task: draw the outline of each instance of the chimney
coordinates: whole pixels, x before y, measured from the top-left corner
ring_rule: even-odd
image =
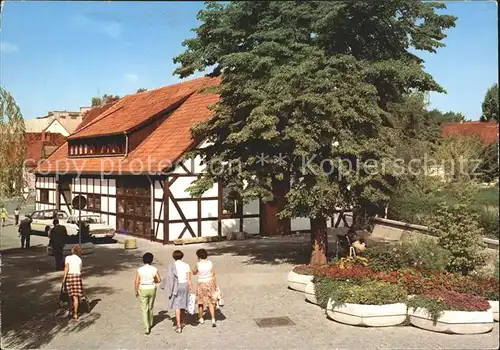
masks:
[[[80,107],[80,115],[82,116],[83,114],[91,109],[91,107]]]

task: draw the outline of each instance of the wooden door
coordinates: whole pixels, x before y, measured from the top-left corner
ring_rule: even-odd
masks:
[[[117,179],[117,231],[126,234],[142,237],[150,238],[151,232],[151,197],[150,184],[147,178],[139,176],[131,176]]]

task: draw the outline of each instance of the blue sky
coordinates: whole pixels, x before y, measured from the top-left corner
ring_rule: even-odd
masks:
[[[184,39],[193,36],[191,29],[197,26],[196,14],[203,6],[203,2],[41,2],[8,2],[4,6],[2,18],[1,66],[1,85],[12,93],[27,120],[41,116],[52,110],[77,110],[81,106],[88,106],[92,97],[104,93],[122,95],[133,93],[139,88],[152,89],[178,81],[172,74],[175,67],[171,59],[183,51],[181,43]],[[447,47],[439,50],[437,54],[420,54],[425,60],[426,70],[447,90],[447,94],[430,94],[431,108],[461,112],[469,119],[478,119],[481,113],[481,104],[487,89],[498,80],[498,67],[497,8],[494,2],[448,2],[446,12],[459,17],[456,27],[450,30],[445,41]]]

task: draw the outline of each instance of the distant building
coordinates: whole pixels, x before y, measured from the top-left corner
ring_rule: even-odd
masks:
[[[499,124],[494,122],[485,122],[473,121],[475,122],[451,123],[447,124],[443,124],[442,129],[442,136],[446,138],[452,135],[458,135],[471,136],[475,135],[479,136],[486,146],[498,141],[499,137]]]
[[[81,107],[79,112],[61,111],[51,111],[45,116],[25,121],[26,132],[33,133],[39,133],[43,132],[58,133],[66,137],[74,132],[82,121],[84,116],[92,108],[88,107]]]
[[[47,158],[61,145],[65,142],[66,138],[62,134],[43,131],[41,132],[26,132],[26,148],[25,171],[24,177],[27,184],[28,190],[33,190],[35,187],[35,176],[33,171],[41,162]]]

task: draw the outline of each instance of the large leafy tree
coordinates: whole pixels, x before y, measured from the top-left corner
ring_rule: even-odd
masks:
[[[362,166],[368,161],[393,160],[400,135],[394,124],[389,105],[402,102],[411,91],[443,91],[430,75],[424,72],[421,59],[409,51],[409,47],[432,52],[442,46],[443,30],[454,25],[455,17],[435,13],[445,5],[411,0],[392,0],[380,2],[233,2],[226,5],[210,2],[198,15],[201,25],[195,29],[196,37],[185,41],[186,51],[173,60],[181,65],[175,71],[181,78],[212,68],[211,75],[221,75],[221,85],[217,88],[221,100],[215,105],[216,117],[195,127],[192,134],[199,140],[208,139],[212,145],[195,152],[202,155],[207,163],[218,162],[226,165],[226,171],[209,171],[190,188],[193,194],[203,193],[216,181],[230,187],[244,200],[256,198],[272,199],[286,193],[280,204],[280,217],[309,217],[311,222],[312,264],[324,264],[327,258],[326,220],[338,207],[353,206],[358,216],[373,204],[386,200],[397,179],[390,166],[386,166],[383,172],[371,166]],[[235,159],[241,164],[237,173],[231,171]]]
[[[481,121],[494,122],[499,122],[499,94],[498,83],[496,83],[488,89],[486,93],[485,98],[482,104],[482,115],[480,119]]]
[[[2,88],[0,88],[0,199],[20,194],[25,185],[24,180],[24,161],[26,157],[25,129],[24,120],[19,107],[10,93]]]

